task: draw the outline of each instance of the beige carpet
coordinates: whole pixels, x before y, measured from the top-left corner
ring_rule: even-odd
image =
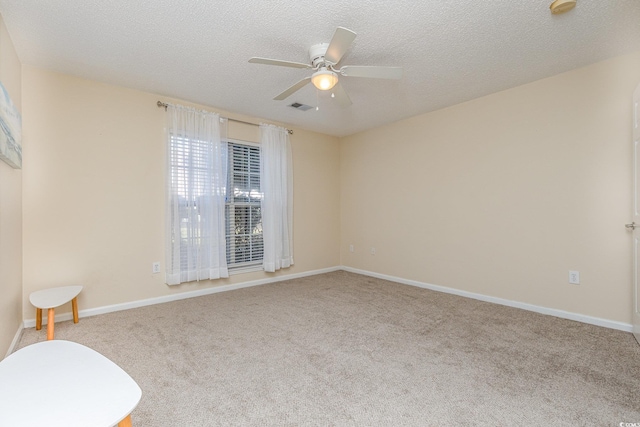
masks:
[[[343,272],[337,272],[105,315],[80,319],[80,323],[64,322],[56,325],[56,338],[79,342],[100,352],[124,368],[141,386],[144,396],[132,416],[133,426],[296,426],[300,425],[339,426],[617,426],[622,422],[640,422],[640,348],[631,334]],[[45,339],[46,332],[26,329],[20,347]]]

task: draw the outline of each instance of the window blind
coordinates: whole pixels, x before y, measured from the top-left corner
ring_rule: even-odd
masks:
[[[230,268],[261,264],[263,257],[262,221],[261,206],[262,193],[260,183],[260,147],[234,142],[228,142],[228,157],[229,161],[226,200],[226,239],[227,263]]]

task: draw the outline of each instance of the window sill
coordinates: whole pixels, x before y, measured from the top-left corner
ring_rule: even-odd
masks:
[[[263,267],[262,264],[258,264],[254,265],[251,265],[239,267],[230,267],[228,270],[230,276],[238,274],[248,273],[252,272],[263,271]]]

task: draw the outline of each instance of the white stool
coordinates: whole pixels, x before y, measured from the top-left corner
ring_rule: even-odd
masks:
[[[98,352],[79,344],[62,340],[53,340],[40,342],[23,348],[10,355],[0,362],[0,426],[21,427],[111,427],[116,425],[120,427],[131,427],[131,413],[141,400],[141,389],[131,377],[121,368]]]
[[[72,301],[73,319],[75,324],[79,322],[78,317],[77,296],[84,287],[80,285],[75,286],[57,287],[34,292],[30,294],[30,303],[36,307],[36,330],[40,330],[42,326],[42,309],[48,309],[47,326],[47,340],[54,340],[55,308]]]

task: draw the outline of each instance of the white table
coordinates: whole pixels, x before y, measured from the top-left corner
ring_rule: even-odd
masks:
[[[94,350],[79,344],[62,340],[51,340],[42,342],[25,347],[12,354],[0,362],[0,426],[21,427],[111,427],[117,425],[121,427],[131,427],[130,414],[140,401],[142,391],[137,384],[127,373],[114,363]]]
[[[47,340],[54,340],[55,308],[67,303],[71,300],[74,323],[78,323],[78,315],[77,296],[82,291],[83,287],[79,285],[73,286],[58,287],[37,291],[30,294],[30,303],[36,307],[36,330],[40,330],[42,326],[42,309],[48,309],[47,322]]]

